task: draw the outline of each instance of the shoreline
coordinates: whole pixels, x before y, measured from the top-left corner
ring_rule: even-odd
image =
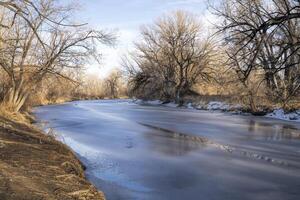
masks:
[[[104,194],[96,189],[86,178],[84,173],[85,167],[76,155],[68,146],[57,140],[52,136],[45,133],[36,127],[35,125],[16,121],[0,115],[0,199],[10,200],[29,200],[46,199],[71,200],[75,199],[82,200],[105,200]]]
[[[281,108],[275,108],[271,109],[268,111],[264,111],[256,113],[252,113],[244,109],[243,106],[236,104],[230,104],[225,102],[217,101],[210,101],[207,103],[192,102],[184,104],[183,106],[179,106],[179,105],[173,102],[165,103],[163,101],[157,100],[147,100],[133,99],[132,102],[138,105],[165,106],[163,107],[179,108],[205,111],[216,112],[231,113],[241,115],[246,115],[259,116],[274,119],[293,122],[300,122],[300,109],[298,109],[292,112],[286,112]]]

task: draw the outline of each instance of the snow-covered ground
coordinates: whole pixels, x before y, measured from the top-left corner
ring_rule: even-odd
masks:
[[[300,110],[297,110],[293,112],[287,113],[284,112],[284,110],[279,108],[280,109],[276,109],[271,113],[267,114],[266,117],[269,117],[277,119],[292,121],[295,121],[300,122]]]
[[[243,113],[242,110],[242,106],[238,104],[230,104],[225,102],[217,101],[211,101],[207,103],[203,102],[193,103],[184,104],[184,108],[191,109],[205,110],[212,111],[220,111],[238,113]],[[300,122],[300,109],[293,112],[285,113],[283,109],[279,108],[277,109],[276,109],[272,112],[265,115],[265,117],[269,117],[271,118],[283,120]],[[178,104],[172,102],[164,104],[162,101],[158,100],[147,101],[139,100],[134,100],[134,103],[138,104],[149,105],[157,106],[174,107],[178,107]]]

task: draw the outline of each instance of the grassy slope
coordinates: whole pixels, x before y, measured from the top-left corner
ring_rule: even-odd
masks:
[[[50,136],[47,136],[40,131],[30,125],[16,122],[0,116],[0,200],[28,200],[47,199],[69,200],[73,199],[88,200],[99,200],[104,199],[103,193],[99,192],[85,179],[84,174],[83,167],[70,149]]]

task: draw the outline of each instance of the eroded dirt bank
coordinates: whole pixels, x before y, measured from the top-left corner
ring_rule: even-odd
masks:
[[[50,136],[47,136],[32,126],[27,124],[17,123],[0,116],[0,200],[32,200],[51,199],[67,200],[71,199],[88,200],[100,200],[105,199],[103,193],[99,192],[85,179],[83,166],[78,160],[70,149]]]

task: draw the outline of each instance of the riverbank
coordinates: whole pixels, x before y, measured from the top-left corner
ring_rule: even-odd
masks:
[[[27,123],[17,122],[0,115],[0,199],[11,200],[29,200],[46,199],[71,200],[75,199],[82,200],[101,200],[105,199],[103,193],[98,190],[86,180],[84,173],[84,167],[69,148],[65,145],[55,140],[55,138],[43,133],[32,125]]]
[[[220,101],[210,101],[206,102],[193,102],[187,103],[180,107],[190,109],[202,110],[211,111],[215,111],[230,112],[236,114],[251,115],[255,115],[267,117],[277,119],[288,121],[300,122],[300,109],[296,109],[292,111],[288,111],[288,112],[281,108],[275,108],[271,109],[271,108],[260,112],[254,113],[249,112],[248,110],[244,108],[244,106],[237,104],[232,104]],[[162,106],[169,107],[179,107],[179,105],[173,102],[164,103],[164,102],[159,100],[145,101],[141,100],[137,99],[139,100],[133,100],[134,103],[144,105]]]

